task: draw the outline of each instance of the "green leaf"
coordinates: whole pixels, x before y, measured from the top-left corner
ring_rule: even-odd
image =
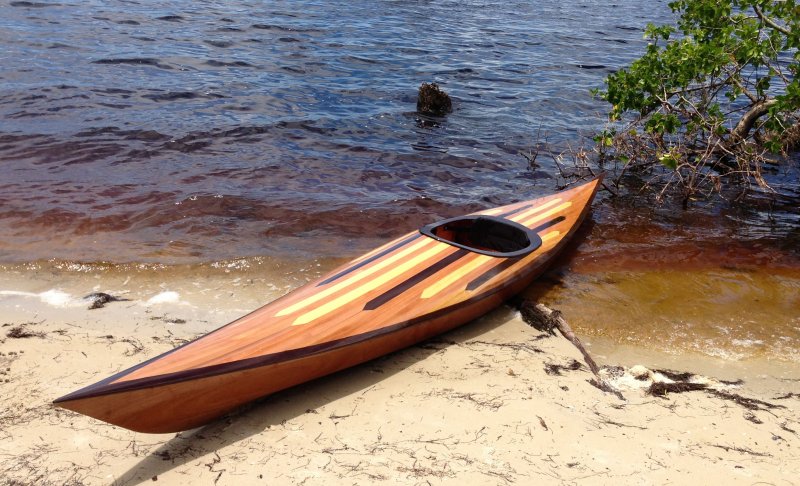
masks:
[[[674,170],[677,168],[678,162],[677,158],[671,153],[666,153],[659,156],[658,155],[658,159],[661,164],[670,169]]]

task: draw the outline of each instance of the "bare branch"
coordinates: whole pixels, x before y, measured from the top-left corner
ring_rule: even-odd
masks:
[[[758,118],[768,113],[769,109],[778,102],[774,99],[763,101],[757,103],[749,109],[749,110],[740,120],[732,131],[731,134],[731,140],[736,143],[746,138]]]
[[[753,5],[753,8],[758,17],[765,23],[776,30],[788,36],[792,34],[791,30],[778,24],[764,14],[760,7],[757,5]]]

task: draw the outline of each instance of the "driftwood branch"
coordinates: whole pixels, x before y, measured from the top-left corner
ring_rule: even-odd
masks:
[[[600,369],[594,360],[566,321],[561,315],[559,311],[553,310],[541,304],[535,303],[525,300],[520,307],[520,311],[524,320],[529,324],[538,329],[554,334],[553,329],[558,329],[562,335],[574,345],[581,353],[588,367],[595,376],[595,380],[589,382],[603,391],[611,393],[624,400],[622,394],[605,381],[600,375]]]

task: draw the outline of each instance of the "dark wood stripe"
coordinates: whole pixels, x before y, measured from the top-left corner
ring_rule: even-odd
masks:
[[[489,269],[482,274],[471,281],[467,284],[466,289],[468,291],[472,291],[476,289],[511,266],[519,261],[518,259],[508,259]]]
[[[506,218],[510,216],[533,207],[533,204],[528,204],[522,206],[518,208],[499,215],[497,215],[497,217],[504,218]]]
[[[400,248],[421,236],[419,233],[415,233],[387,249],[367,259],[340,272],[317,284],[318,287],[332,282],[386,255]]]
[[[57,399],[53,403],[59,403],[148,388],[160,387],[187,381],[247,370],[293,360],[309,357],[314,355],[337,350],[341,348],[356,345],[375,338],[400,331],[404,329],[448,314],[474,304],[499,292],[503,288],[497,288],[445,308],[411,319],[368,332],[319,344],[242,360],[183,371],[115,383],[111,383],[111,378],[117,378],[129,373],[161,357],[159,356],[95,384]]]
[[[374,310],[396,297],[415,285],[448,266],[470,253],[468,250],[459,249],[459,250],[404,281],[387,291],[366,303],[363,310]]]
[[[466,287],[466,291],[472,291],[478,288],[517,262],[519,259],[510,259],[485,271],[485,272],[468,283]],[[547,229],[565,220],[565,216],[559,216],[534,228],[532,231],[538,234]]]
[[[536,227],[531,231],[538,234],[545,230],[560,223],[566,219],[563,215],[558,217],[544,223]]]

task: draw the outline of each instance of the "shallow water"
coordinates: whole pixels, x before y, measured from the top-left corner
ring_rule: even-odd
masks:
[[[541,156],[535,169],[520,154],[543,144],[569,146],[602,126],[605,106],[589,94],[611,72],[635,58],[643,48],[644,23],[669,19],[666,1],[543,2],[242,2],[11,2],[0,5],[0,265],[7,292],[67,292],[71,299],[96,288],[126,290],[124,282],[135,275],[166,292],[177,278],[192,282],[181,295],[231,297],[243,311],[261,304],[352,257],[432,220],[552,192],[557,172],[552,160]],[[798,360],[800,215],[793,175],[770,174],[782,194],[747,209],[721,204],[688,213],[629,199],[602,200],[559,265],[528,292],[560,307],[584,335],[681,353],[692,351],[734,359],[757,357]],[[454,98],[454,113],[441,119],[415,114],[416,88],[429,80],[437,82]]]
[[[795,270],[772,274],[720,269],[706,271],[616,271],[566,274],[555,286],[552,280],[538,281],[528,292],[545,303],[561,310],[574,329],[586,339],[600,338],[620,345],[631,345],[677,355],[689,352],[731,360],[762,358],[800,363],[800,271]]]
[[[610,344],[639,347],[678,356],[689,353],[732,360],[766,359],[798,363],[800,359],[800,246],[796,232],[784,232],[757,225],[742,225],[735,210],[694,214],[686,219],[679,213],[641,208],[624,211],[607,204],[598,207],[576,236],[576,241],[558,259],[548,272],[526,291],[526,295],[561,310],[577,332],[588,339]]]

